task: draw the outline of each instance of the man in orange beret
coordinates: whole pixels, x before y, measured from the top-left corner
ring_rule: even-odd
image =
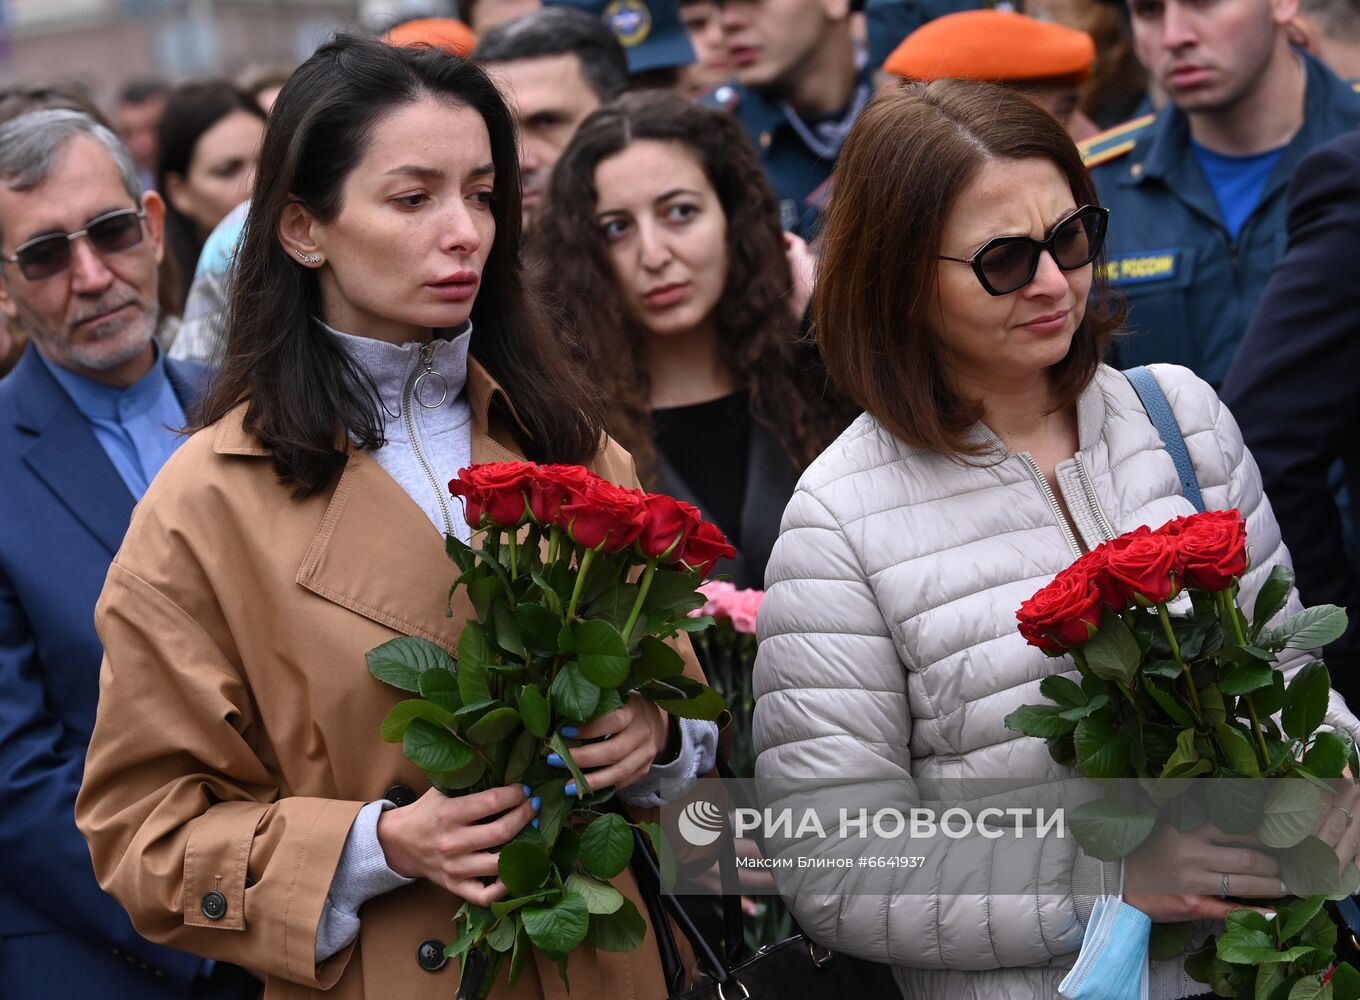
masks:
[[[947,14],[923,25],[908,35],[886,60],[882,68],[892,84],[950,78],[993,82],[1018,88],[1060,120],[1076,141],[1094,135],[1098,129],[1078,108],[1080,85],[1090,76],[1095,57],[1095,45],[1087,33],[1009,11],[982,9]]]

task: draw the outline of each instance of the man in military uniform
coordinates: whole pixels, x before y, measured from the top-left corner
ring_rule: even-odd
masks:
[[[729,110],[738,117],[755,146],[780,200],[782,225],[807,240],[812,238],[829,190],[829,181],[842,143],[871,94],[868,68],[857,56],[850,31],[850,0],[724,0],[721,10],[723,32],[736,80],[715,90],[703,103]]]
[[[1285,243],[1285,185],[1295,166],[1309,150],[1360,124],[1360,96],[1313,58],[1290,48],[1285,28],[1297,11],[1297,0],[1129,0],[1137,48],[1153,78],[1164,87],[1170,100],[1159,113],[1134,120],[1081,144],[1110,217],[1105,276],[1128,297],[1131,335],[1117,341],[1113,361],[1121,367],[1161,361],[1186,365],[1216,387],[1222,382],[1267,278]]]

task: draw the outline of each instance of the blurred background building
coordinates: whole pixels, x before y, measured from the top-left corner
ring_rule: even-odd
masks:
[[[100,103],[106,103],[125,80],[141,77],[176,79],[206,75],[233,77],[255,66],[295,66],[336,28],[364,26],[381,30],[385,23],[416,16],[453,16],[453,0],[0,0],[0,85],[36,81],[83,84]]]

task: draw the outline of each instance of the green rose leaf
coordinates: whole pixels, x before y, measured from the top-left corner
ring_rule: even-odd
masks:
[[[484,715],[494,709],[502,707],[502,703],[497,700],[492,699],[468,703],[459,708],[453,715],[459,727],[466,727],[470,726]]]
[[[1321,792],[1305,780],[1273,780],[1265,801],[1259,833],[1263,844],[1275,848],[1288,848],[1299,844],[1312,832],[1325,805]]]
[[[1200,690],[1199,694],[1201,709],[1204,719],[1214,725],[1219,725],[1227,720],[1227,710],[1221,690],[1214,684]]]
[[[485,746],[503,738],[515,730],[521,723],[520,714],[512,707],[500,707],[489,711],[467,729],[467,735],[470,740],[480,746]]]
[[[422,718],[415,718],[409,725],[403,737],[403,752],[408,759],[427,772],[453,772],[468,765],[473,759],[475,751],[449,731]]]
[[[574,625],[572,641],[581,673],[590,681],[602,688],[616,688],[627,679],[631,661],[627,645],[616,628],[606,621],[596,619],[578,622]]]
[[[1175,695],[1168,691],[1161,681],[1152,677],[1144,676],[1142,680],[1142,687],[1179,727],[1189,727],[1194,725],[1194,719],[1190,711],[1184,706]],[[1180,675],[1179,667],[1176,676]]]
[[[638,657],[634,662],[635,675],[639,682],[650,680],[662,680],[681,675],[684,668],[684,658],[670,645],[653,636],[644,636],[638,644]]]
[[[525,907],[521,912],[524,927],[529,937],[540,950],[555,955],[567,955],[584,940],[588,930],[589,916],[585,901],[578,895],[566,892],[559,901],[550,906],[533,905]]]
[[[507,783],[514,783],[521,782],[526,771],[538,754],[539,740],[534,734],[526,729],[519,734],[507,759],[504,778]]]
[[[1334,996],[1331,984],[1323,985],[1319,975],[1313,974],[1295,982],[1288,995],[1288,1000],[1327,1000]]]
[[[1089,700],[1086,694],[1077,683],[1067,677],[1055,674],[1044,678],[1040,683],[1040,693],[1064,709],[1070,709],[1085,706]]]
[[[1319,895],[1306,897],[1286,906],[1277,908],[1277,918],[1281,921],[1279,934],[1282,941],[1288,941],[1301,932],[1323,907],[1326,897]]]
[[[1225,670],[1219,682],[1219,687],[1225,694],[1237,696],[1243,695],[1271,685],[1276,671],[1271,665],[1253,659],[1245,663],[1235,663]]]
[[[1124,857],[1139,846],[1151,833],[1156,823],[1157,815],[1153,810],[1143,809],[1115,800],[1101,799],[1082,803],[1070,812],[1069,821],[1076,840],[1089,855],[1104,861],[1113,861]]]
[[[1158,660],[1143,664],[1141,671],[1144,676],[1151,676],[1174,680],[1182,676],[1183,672],[1181,664],[1174,660]]]
[[[538,817],[540,821],[539,832],[541,841],[551,849],[558,839],[564,823],[570,812],[572,803],[565,794],[566,778],[557,778],[541,784],[535,788],[535,794],[539,796],[541,801]],[[583,787],[588,789],[588,785],[581,785],[585,777],[576,777],[578,787]],[[571,760],[568,756],[563,760]],[[575,766],[573,761],[569,766]]]
[[[483,756],[474,756],[466,765],[454,771],[431,773],[432,782],[442,793],[447,794],[472,786],[480,779],[487,769],[487,762]]]
[[[1267,943],[1257,946],[1237,943],[1230,934],[1219,939],[1217,951],[1219,958],[1229,963],[1255,966],[1291,962],[1312,953],[1315,949],[1308,946],[1297,946],[1284,951],[1277,951],[1268,936],[1257,932],[1249,932],[1254,938],[1258,937]]]
[[[1138,644],[1133,635],[1117,615],[1107,615],[1095,635],[1082,650],[1090,670],[1099,677],[1126,685],[1131,684],[1136,674],[1142,658]]]
[[[562,621],[560,617],[537,603],[527,602],[519,605],[515,612],[521,642],[528,652],[540,656],[550,656],[556,652],[558,636],[562,628]]]
[[[570,661],[560,670],[550,686],[550,692],[552,703],[562,715],[575,722],[585,722],[591,717],[600,699],[600,687],[585,677],[576,661]]]
[[[507,952],[513,947],[516,930],[515,921],[503,919],[495,924],[486,937],[486,944],[496,952]]]
[[[376,679],[409,692],[418,693],[420,689],[419,678],[424,671],[436,667],[452,670],[455,666],[453,659],[436,644],[424,639],[404,636],[389,641],[367,652],[367,661],[370,672]]]
[[[535,685],[529,684],[522,689],[519,700],[519,712],[527,731],[537,738],[545,738],[549,730],[551,721],[551,703]]]
[[[424,718],[440,726],[448,727],[453,724],[453,714],[440,707],[423,699],[409,699],[397,703],[389,712],[380,725],[380,736],[384,741],[394,743],[402,740],[408,726],[415,718]]]
[[[1302,762],[1309,771],[1323,779],[1339,779],[1347,764],[1349,755],[1349,746],[1334,730],[1315,733],[1312,745],[1305,754]]]
[[[494,917],[499,918],[520,908],[531,903],[559,894],[560,890],[556,888],[549,888],[525,895],[520,895],[515,898],[497,901],[491,904],[490,909]]]
[[[670,678],[672,683],[689,681],[693,688],[685,687],[686,691],[694,690],[693,694],[683,699],[663,698],[654,698],[655,703],[670,714],[680,718],[708,721],[716,720],[728,707],[724,698],[711,688],[683,677]],[[644,689],[643,694],[651,694]]]
[[[1302,896],[1318,894],[1324,895],[1334,893],[1340,884],[1340,866],[1335,851],[1324,842],[1310,835],[1304,838],[1294,849],[1279,855],[1280,874],[1291,894]]]
[[[1286,693],[1286,684],[1283,672],[1279,670],[1272,670],[1272,683],[1270,687],[1261,689],[1253,693],[1253,700],[1258,716],[1264,724],[1284,707]]]
[[[577,785],[580,795],[590,794],[591,790],[587,780],[575,760],[571,748],[559,732],[553,734],[549,740],[549,745],[563,760]]]
[[[498,858],[499,877],[509,891],[516,895],[532,893],[541,887],[549,874],[550,862],[548,855],[540,846],[524,841],[512,841],[501,847]]]
[[[458,693],[456,676],[449,670],[441,667],[435,667],[427,670],[420,675],[419,684],[420,695],[427,700],[450,712],[457,712],[462,706],[462,700]]]
[[[1122,778],[1128,776],[1131,743],[1127,734],[1116,729],[1116,723],[1113,711],[1105,711],[1082,719],[1077,725],[1074,735],[1075,746],[1079,768],[1088,777],[1098,779]]]
[[[1261,643],[1272,648],[1316,649],[1326,645],[1338,638],[1345,632],[1348,622],[1345,611],[1333,605],[1321,605],[1303,610],[1280,625],[1263,631]]]
[[[697,592],[697,587],[702,582],[697,572],[659,568],[655,573],[644,604],[644,610],[662,609],[678,611],[682,613],[701,607],[705,602],[705,598]]]
[[[1287,566],[1274,566],[1257,594],[1257,602],[1251,611],[1251,638],[1255,639],[1270,620],[1280,613],[1285,604],[1289,604],[1289,592],[1293,587],[1293,571]]]
[[[474,550],[455,535],[446,535],[446,554],[462,573],[470,571],[476,563],[476,556]]]
[[[641,946],[646,934],[646,923],[631,900],[622,899],[620,907],[611,913],[591,915],[589,935],[591,943],[600,951],[615,952],[626,952],[635,950]]]
[[[1294,739],[1305,740],[1309,738],[1325,718],[1330,689],[1330,679],[1325,665],[1320,661],[1313,661],[1299,670],[1288,684],[1281,720],[1285,733]]]
[[[624,898],[621,893],[606,882],[577,873],[572,873],[567,878],[564,885],[565,891],[578,894],[585,900],[588,911],[593,915],[607,915],[615,912],[624,904]]]
[[[1232,778],[1220,778],[1207,782],[1205,797],[1209,816],[1218,828],[1227,833],[1241,835],[1256,832],[1260,825],[1264,810],[1265,799],[1269,790],[1268,783],[1252,780]]]
[[[1061,736],[1073,730],[1076,725],[1075,721],[1063,717],[1059,706],[1045,705],[1025,705],[1005,717],[1003,724],[1009,729],[1029,736],[1046,739]]]
[[[1246,735],[1233,725],[1222,723],[1215,728],[1215,735],[1228,765],[1233,771],[1251,778],[1259,778],[1261,773],[1259,763],[1251,743]]]
[[[492,603],[504,590],[504,586],[501,580],[495,575],[486,575],[471,580],[464,586],[470,601],[473,605],[478,618],[484,621],[492,617]]]
[[[519,630],[517,616],[507,603],[499,602],[493,606],[491,615],[497,645],[508,654],[523,659],[527,654]]]
[[[592,821],[581,834],[580,851],[581,861],[592,875],[602,879],[610,879],[619,874],[630,860],[633,848],[633,837],[628,823],[621,815],[611,813],[600,816]]]
[[[1276,1000],[1276,994],[1289,977],[1292,970],[1288,970],[1282,964],[1271,964],[1258,967],[1255,986],[1253,995],[1256,1000]]]
[[[1330,984],[1333,989],[1334,1000],[1360,1000],[1360,973],[1353,966],[1346,962],[1338,962]]]
[[[507,985],[513,987],[520,975],[529,953],[531,946],[530,939],[522,924],[517,927],[511,960],[506,979]]]
[[[487,681],[487,667],[493,657],[492,649],[483,627],[478,621],[467,621],[459,640],[457,680],[459,693],[465,704],[488,700],[492,697]]]
[[[1177,922],[1173,923],[1156,923],[1152,925],[1149,946],[1149,957],[1157,961],[1169,961],[1179,957],[1187,951],[1194,937],[1195,927],[1192,922]]]

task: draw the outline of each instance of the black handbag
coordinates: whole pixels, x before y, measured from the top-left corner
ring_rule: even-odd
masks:
[[[654,931],[670,1000],[763,1000],[768,997],[784,1000],[822,1000],[833,997],[899,997],[888,969],[842,955],[812,942],[799,933],[745,957],[740,896],[736,875],[735,847],[729,826],[724,822],[719,858],[722,892],[724,956],[720,958],[674,895],[661,892],[659,864],[648,839],[635,827],[634,873]],[[694,951],[700,970],[710,981],[682,992],[685,976],[668,914],[686,937]],[[725,780],[734,777],[720,756],[717,769]],[[728,791],[740,798],[735,782],[728,781]]]

